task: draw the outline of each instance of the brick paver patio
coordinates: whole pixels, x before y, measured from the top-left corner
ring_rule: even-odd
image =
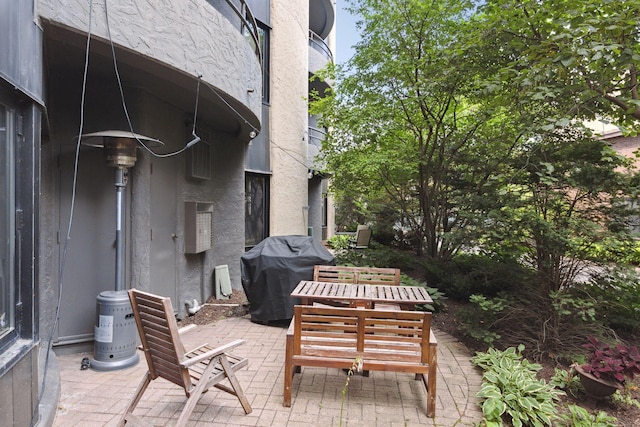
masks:
[[[236,373],[254,410],[247,416],[235,397],[214,389],[202,396],[191,417],[189,425],[244,426],[365,426],[369,427],[398,426],[472,426],[483,418],[476,395],[481,383],[481,373],[470,363],[471,356],[465,347],[451,336],[435,331],[438,342],[438,367],[436,419],[426,417],[425,391],[422,382],[414,380],[413,375],[387,372],[371,372],[369,377],[352,376],[343,402],[343,391],[347,376],[341,369],[303,368],[302,374],[294,377],[291,408],[283,407],[283,369],[286,328],[256,324],[245,318],[229,318],[210,325],[200,326],[183,337],[186,347],[207,341],[214,346],[240,337],[248,341],[234,352],[249,359],[249,367]],[[61,375],[61,396],[54,426],[115,426],[146,371],[146,363],[142,354],[140,363],[136,367],[108,372],[80,370],[81,359],[92,355],[84,353],[62,355],[58,357]],[[154,426],[173,426],[186,399],[181,389],[163,380],[155,380],[134,412]]]

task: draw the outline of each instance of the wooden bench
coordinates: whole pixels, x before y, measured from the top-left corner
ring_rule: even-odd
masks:
[[[354,267],[346,266],[315,265],[314,270],[313,281],[343,283],[366,284],[400,285],[400,270],[395,268]]]
[[[286,336],[286,347],[283,406],[291,407],[291,401],[293,374],[301,372],[302,366],[350,369],[357,359],[362,370],[414,373],[416,378],[422,380],[426,388],[426,412],[429,417],[435,417],[437,350],[437,343],[430,328],[431,313],[412,311],[391,311],[295,305],[294,315]]]

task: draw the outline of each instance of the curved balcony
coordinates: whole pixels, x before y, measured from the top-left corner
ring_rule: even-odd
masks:
[[[261,58],[257,23],[250,9],[244,0],[224,0],[224,3],[219,0],[206,0],[232,23],[237,28],[239,28],[241,35],[242,33],[252,47],[257,57]]]
[[[310,30],[309,33],[309,51],[308,56],[310,77],[329,63],[333,61],[333,54],[331,50],[324,40],[317,34]],[[315,90],[322,96],[331,85],[331,82],[321,81],[315,79],[309,83],[309,91]]]
[[[309,29],[320,36],[321,39],[325,39],[329,34],[335,23],[335,12],[333,2],[332,0],[309,0]]]
[[[109,79],[114,74],[109,39],[113,41],[124,84],[145,91],[185,111],[193,109],[196,76],[202,76],[203,89],[200,94],[199,116],[217,129],[233,134],[245,133],[260,128],[262,75],[256,22],[244,0],[208,0],[204,2],[186,2],[179,0],[167,0],[161,7],[153,2],[136,2],[132,0],[113,2],[106,12],[103,4],[93,6],[89,11],[90,3],[72,0],[39,0],[37,10],[44,32],[47,59],[50,69],[73,75],[82,69],[87,30],[91,28],[90,71],[94,77]]]
[[[308,162],[308,166],[310,170],[315,171],[320,171],[324,168],[323,164],[319,161],[318,156],[322,147],[322,143],[326,136],[326,131],[323,129],[311,126],[308,126],[308,132],[309,140],[307,150]],[[309,121],[312,121],[311,117]]]
[[[325,41],[317,34],[311,30],[309,30],[309,46],[316,50],[318,52],[328,61],[333,61],[333,54],[331,50]]]

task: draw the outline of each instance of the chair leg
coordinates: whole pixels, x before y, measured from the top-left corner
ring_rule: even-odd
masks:
[[[210,377],[211,373],[214,369],[220,356],[211,359],[201,376],[201,380],[197,383],[195,388],[189,392],[189,398],[188,398],[177,422],[175,427],[182,427],[186,425],[192,412],[203,393],[207,388],[207,383],[206,379]]]
[[[236,396],[239,400],[246,414],[252,413],[252,409],[244,393],[242,388],[237,379],[230,363],[224,354],[220,356],[220,361],[223,369],[234,391]]]
[[[132,400],[117,425],[119,427],[124,426],[127,421],[128,415],[132,414],[135,408],[139,402],[150,383],[152,381],[150,372],[147,372],[140,383],[136,391]]]

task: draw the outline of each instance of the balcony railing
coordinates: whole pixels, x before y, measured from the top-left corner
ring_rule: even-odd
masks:
[[[260,53],[261,45],[259,39],[258,27],[255,19],[249,7],[244,0],[224,0],[230,9],[240,20],[240,32],[248,41],[252,46],[256,55],[260,61],[261,58],[261,51]],[[214,8],[221,3],[215,0],[207,0]],[[237,7],[236,2],[241,5]],[[219,11],[224,15],[224,11]]]
[[[333,62],[333,54],[331,50],[324,40],[317,34],[311,30],[309,30],[309,45],[324,55],[325,58]]]
[[[310,126],[308,128],[309,139],[309,143],[319,148],[323,147],[322,146],[322,142],[326,137],[326,130],[317,128]]]

